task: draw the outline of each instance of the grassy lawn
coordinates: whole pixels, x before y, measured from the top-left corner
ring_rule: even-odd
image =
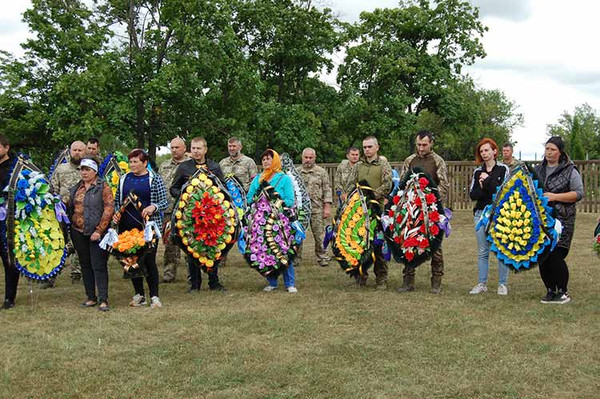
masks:
[[[163,309],[134,309],[126,307],[133,293],[129,281],[123,280],[117,266],[111,262],[110,301],[113,310],[106,314],[77,306],[85,299],[83,285],[71,285],[66,275],[59,278],[56,289],[41,291],[33,289],[39,303],[33,308],[27,280],[21,280],[15,309],[0,312],[0,398],[66,397],[205,398],[255,398],[272,397],[333,398],[343,397],[370,398],[596,398],[600,396],[600,296],[598,272],[600,263],[589,248],[596,215],[579,214],[572,252],[566,260],[570,266],[572,303],[565,305],[543,305],[538,302],[545,292],[537,270],[509,275],[509,296],[496,296],[497,268],[492,262],[488,294],[468,296],[468,292],[477,281],[475,240],[471,212],[458,212],[453,222],[454,233],[444,244],[446,270],[442,295],[429,295],[429,263],[417,269],[417,292],[402,294],[394,292],[401,282],[401,267],[390,263],[390,289],[386,292],[375,291],[372,276],[366,289],[358,291],[335,262],[325,269],[308,263],[296,269],[298,294],[289,294],[282,290],[264,294],[262,277],[246,266],[236,250],[220,273],[229,292],[225,294],[206,291],[187,295],[184,268],[179,269],[178,283],[160,286]],[[312,252],[309,241],[304,257]]]

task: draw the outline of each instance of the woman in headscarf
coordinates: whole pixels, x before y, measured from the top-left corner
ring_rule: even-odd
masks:
[[[87,297],[87,301],[83,303],[81,307],[94,307],[99,303],[99,310],[108,312],[108,271],[107,267],[108,253],[99,247],[99,242],[108,227],[114,212],[113,196],[110,188],[104,180],[98,177],[98,164],[90,156],[82,159],[79,167],[81,179],[77,184],[70,188],[70,200],[68,207],[69,217],[71,221],[71,238],[80,262],[84,286]]]
[[[534,169],[539,181],[544,186],[544,196],[548,198],[549,204],[554,210],[554,217],[562,223],[562,232],[556,247],[544,258],[539,267],[541,277],[547,290],[547,294],[540,301],[545,304],[551,303],[564,304],[570,302],[571,298],[568,292],[569,271],[565,259],[569,251],[574,231],[576,214],[576,202],[583,198],[583,185],[581,177],[577,169],[565,151],[565,145],[561,137],[555,136],[546,141],[544,160]]]
[[[263,172],[255,177],[250,186],[247,196],[248,207],[254,202],[256,194],[266,185],[272,186],[279,195],[287,207],[293,207],[295,203],[295,195],[291,179],[280,170],[282,170],[280,157],[278,153],[271,149],[267,149],[261,157]],[[295,271],[290,258],[288,265],[282,273],[285,287],[288,292],[293,293],[297,292],[295,285]],[[268,284],[263,290],[269,292],[278,288],[278,277],[267,277]]]

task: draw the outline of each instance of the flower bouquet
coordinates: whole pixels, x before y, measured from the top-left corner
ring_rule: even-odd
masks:
[[[279,275],[288,265],[290,260],[297,255],[298,248],[304,237],[302,227],[296,219],[295,209],[285,207],[284,202],[274,188],[263,183],[263,187],[259,191],[253,202],[248,208],[244,216],[243,236],[245,237],[245,247],[239,246],[244,257],[251,267],[258,271],[261,275],[274,277]]]
[[[523,166],[518,166],[511,175],[497,190],[492,203],[485,208],[476,228],[485,228],[488,235],[487,240],[491,242],[491,250],[495,252],[499,260],[516,271],[529,269],[538,262],[538,258],[549,245],[552,250],[558,241],[561,229],[560,222],[552,217],[552,208],[548,206],[548,200],[543,195],[542,189],[538,188],[538,184]]]
[[[311,211],[311,201],[307,191],[307,189],[298,171],[295,167],[292,158],[286,153],[282,153],[281,158],[282,172],[290,177],[294,189],[296,204],[295,211],[297,216],[297,220],[301,223],[305,231],[307,230],[310,223]]]
[[[119,185],[120,177],[128,173],[129,171],[129,166],[127,157],[122,153],[116,150],[115,152],[106,156],[99,168],[98,175],[102,177],[107,183],[111,189],[113,196],[115,196]]]
[[[246,196],[247,194],[240,181],[232,174],[228,174],[225,178],[225,184],[226,188],[230,195],[231,201],[237,210],[239,215],[242,216],[247,206]]]
[[[374,256],[374,241],[379,222],[379,204],[374,199],[373,190],[365,182],[361,182],[357,187],[348,197],[338,214],[334,228],[333,247],[333,253],[344,271],[351,276],[366,275],[369,267],[373,264]]]
[[[5,218],[2,223],[5,246],[11,261],[24,276],[36,280],[45,280],[58,274],[63,267],[67,254],[65,243],[64,226],[68,221],[64,206],[59,197],[51,192],[50,185],[48,181],[35,165],[23,156],[15,158],[8,187],[7,210],[4,214]]]
[[[206,170],[200,169],[191,177],[189,182],[183,189],[174,213],[176,241],[183,249],[197,260],[202,268],[209,269],[219,261],[224,258],[237,239],[238,225],[238,215],[230,199],[229,193],[221,184],[218,178]]]
[[[140,270],[139,259],[145,252],[157,246],[158,240],[161,236],[159,228],[154,221],[149,221],[149,216],[141,217],[142,205],[135,193],[130,193],[123,202],[120,209],[115,214],[116,218],[99,244],[99,246],[117,258],[121,264],[125,272],[134,273]],[[140,230],[135,228],[117,234],[116,230],[121,216],[129,205],[133,205],[134,209],[139,212],[141,221],[143,221],[144,229]]]
[[[388,205],[386,212],[382,217],[385,235],[394,258],[409,267],[416,267],[431,257],[441,244],[446,226],[447,220],[437,187],[431,176],[418,167],[407,171],[399,186],[399,190]]]

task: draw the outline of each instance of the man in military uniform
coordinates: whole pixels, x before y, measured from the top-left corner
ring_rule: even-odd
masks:
[[[327,171],[323,168],[315,164],[316,158],[316,153],[314,149],[310,148],[305,148],[302,153],[302,165],[300,169],[300,174],[303,181],[306,186],[308,194],[311,200],[311,214],[310,225],[315,243],[315,254],[318,264],[323,267],[328,266],[329,259],[323,246],[325,221],[331,216],[332,194],[330,179]],[[300,249],[297,263],[300,265],[302,256],[302,246]]]
[[[163,161],[159,168],[159,172],[164,182],[166,187],[170,187],[172,183],[175,172],[179,164],[185,161],[189,160],[186,150],[186,145],[183,139],[176,137],[170,141],[171,158]],[[176,245],[165,242],[165,247],[163,259],[163,283],[170,283],[175,282],[178,264],[180,259],[180,248]],[[171,220],[172,213],[175,199],[171,198],[163,219],[166,223]]]
[[[218,163],[224,176],[232,174],[240,181],[247,192],[253,179],[257,174],[257,167],[255,161],[244,155],[241,151],[243,147],[240,139],[236,137],[233,137],[228,140],[228,150],[229,156],[223,159]]]
[[[358,148],[354,147],[349,147],[346,152],[346,160],[342,160],[338,166],[335,173],[334,180],[334,185],[335,193],[339,198],[345,190],[345,188],[348,184],[348,180],[350,176],[352,168],[354,167],[359,160],[360,156],[360,152]]]
[[[509,167],[510,172],[512,172],[516,166],[521,165],[523,165],[523,162],[513,157],[514,147],[513,149],[513,144],[509,142],[507,142],[503,145],[502,149],[503,163]]]
[[[348,184],[342,197],[342,201],[346,200],[347,196],[355,187],[359,181],[366,181],[373,190],[375,198],[379,203],[382,211],[386,199],[392,187],[392,168],[386,158],[378,154],[379,148],[378,140],[373,136],[368,136],[363,141],[363,150],[364,156],[356,165],[352,170],[348,179]],[[378,290],[387,290],[388,268],[382,253],[382,249],[380,246],[374,248],[375,259],[374,270]],[[357,276],[357,282],[360,288],[366,286],[367,276]]]
[[[80,172],[78,168],[82,158],[86,155],[86,144],[81,141],[75,141],[71,144],[69,154],[70,156],[68,162],[57,165],[51,180],[53,186],[56,193],[60,195],[63,202],[68,205],[70,201],[70,188],[81,180]],[[68,258],[71,266],[71,279],[73,283],[77,282],[81,280],[81,271],[79,261],[75,253]],[[55,283],[55,278],[51,278],[41,287],[46,288],[54,287]]]
[[[426,171],[433,179],[438,187],[439,193],[443,204],[447,205],[447,196],[449,185],[447,174],[447,168],[444,160],[432,150],[434,142],[433,134],[425,129],[417,133],[415,141],[416,147],[416,153],[406,158],[403,164],[402,177],[410,168],[419,167]],[[441,292],[441,287],[442,277],[444,273],[444,263],[441,245],[432,255],[431,264],[431,293],[438,294]],[[405,266],[403,270],[403,285],[396,290],[399,292],[410,292],[415,290],[415,268]]]

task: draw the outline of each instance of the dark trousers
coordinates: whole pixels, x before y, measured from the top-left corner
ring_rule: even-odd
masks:
[[[565,259],[568,254],[569,249],[561,247],[556,247],[539,266],[540,275],[547,289],[554,292],[558,291],[567,292],[567,289],[569,277],[569,271]]]
[[[156,256],[157,248],[154,248],[149,251],[138,260],[138,263],[141,269],[145,271],[146,281],[147,281],[150,297],[159,296],[158,281],[158,271],[156,263]],[[131,279],[136,295],[137,294],[145,296],[143,281],[143,276],[136,276]]]
[[[190,279],[191,289],[195,289],[199,290],[202,282],[202,273],[201,268],[198,261],[192,256],[188,254],[187,259],[188,268]],[[215,264],[208,273],[208,284],[210,288],[214,288],[219,285],[218,270],[218,263]]]
[[[16,296],[18,283],[20,274],[17,268],[10,266],[9,258],[6,253],[2,250],[0,250],[2,254],[1,256],[5,274],[5,300],[9,301],[14,303]],[[0,242],[0,245],[4,245],[4,243]]]
[[[108,271],[107,267],[108,253],[99,247],[99,241],[91,241],[90,237],[72,228],[71,233],[71,238],[79,259],[84,286],[88,301],[108,302]]]
[[[433,254],[431,260],[431,268],[432,276],[438,276],[441,278],[444,274],[444,264],[442,248],[441,245]],[[415,267],[409,267],[405,266],[403,270],[403,276],[415,276]]]

